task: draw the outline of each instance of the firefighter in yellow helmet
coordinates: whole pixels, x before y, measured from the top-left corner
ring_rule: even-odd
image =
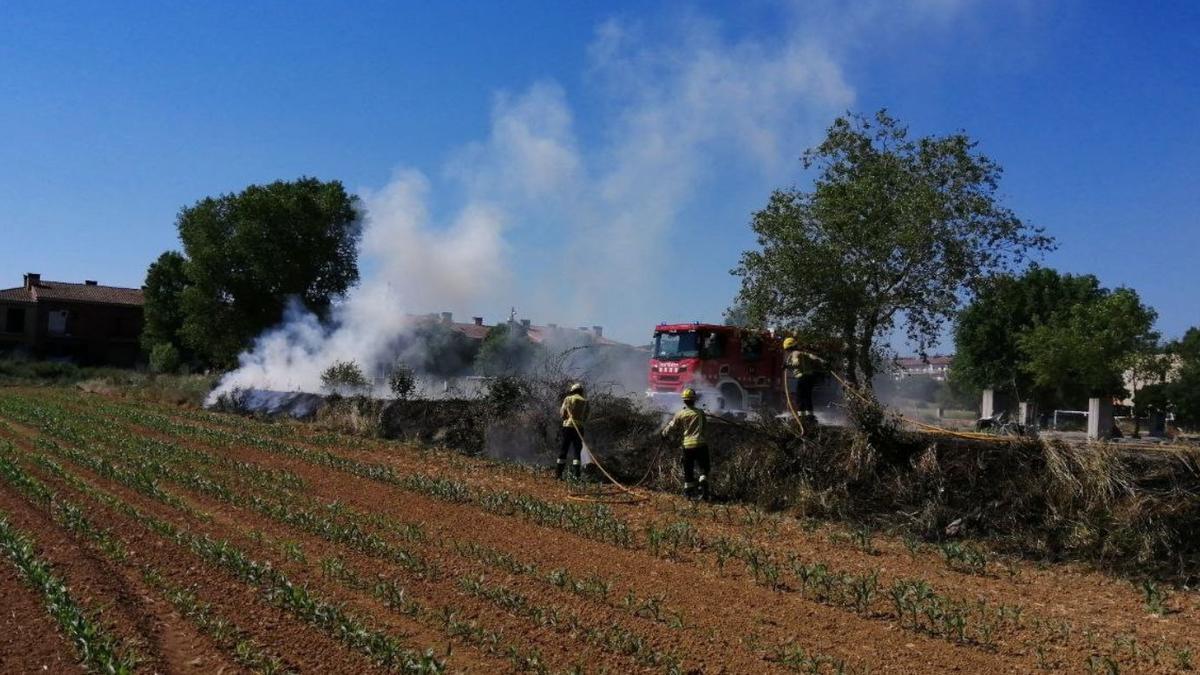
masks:
[[[686,388],[680,393],[685,407],[676,413],[662,432],[663,437],[668,437],[676,428],[681,431],[682,437],[684,480],[684,493],[690,499],[702,498],[706,500],[710,497],[708,478],[710,467],[710,458],[705,436],[706,414],[696,407],[697,394],[692,388]],[[697,463],[699,467],[699,476],[697,481],[695,473]]]
[[[800,349],[798,342],[794,337],[786,337],[783,343],[785,355],[786,384],[790,392],[792,404],[798,414],[807,417],[814,417],[813,390],[818,376],[814,365],[815,356]]]
[[[562,422],[562,435],[559,454],[556,467],[556,477],[562,480],[568,456],[571,453],[572,475],[578,479],[581,475],[581,461],[580,457],[583,444],[581,432],[588,413],[588,402],[584,395],[584,386],[580,383],[575,383],[570,386],[569,390],[560,407],[560,411]]]

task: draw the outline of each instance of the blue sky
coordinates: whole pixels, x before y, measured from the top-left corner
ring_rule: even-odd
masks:
[[[0,286],[17,285],[26,270],[57,278],[139,286],[147,266],[161,251],[178,246],[173,219],[180,208],[205,196],[300,174],[339,179],[363,196],[377,223],[364,245],[364,276],[383,287],[370,311],[453,311],[496,318],[513,305],[538,322],[604,326],[617,337],[641,342],[658,320],[718,320],[738,287],[728,271],[753,240],[746,223],[775,187],[807,184],[797,159],[838,112],[887,107],[919,134],[965,130],[1006,169],[1001,192],[1021,217],[1055,235],[1060,247],[1044,263],[1136,289],[1160,312],[1159,328],[1170,337],[1200,322],[1200,124],[1200,3],[874,1],[855,4],[753,1],[742,3],[266,3],[2,2],[0,10]]]

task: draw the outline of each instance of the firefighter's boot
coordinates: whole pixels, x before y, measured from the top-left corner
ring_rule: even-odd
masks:
[[[684,496],[688,499],[694,501],[699,500],[698,484],[686,481],[684,482]]]
[[[572,461],[572,474],[573,478],[577,481],[581,479],[581,473],[582,469],[581,465],[580,460],[576,459]]]
[[[565,465],[566,467],[565,460],[560,458],[557,462],[555,470],[556,479],[563,480]]]
[[[698,486],[699,498],[705,501],[710,501],[709,482],[706,475],[702,474],[699,477]]]

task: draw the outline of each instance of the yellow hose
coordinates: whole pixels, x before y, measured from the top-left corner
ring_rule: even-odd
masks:
[[[634,490],[624,485],[616,479],[603,467],[594,451],[589,447],[580,428],[572,416],[568,420],[579,436],[583,448],[591,456],[592,461],[606,478],[622,492],[626,493],[632,501],[628,500],[616,503],[637,503],[649,500],[650,496]],[[597,498],[596,496],[567,494],[567,500],[592,503],[614,503],[610,500]]]
[[[981,440],[1014,442],[1020,439],[976,432],[960,432],[940,427],[901,415],[896,415],[902,420],[932,433],[952,436],[970,440]],[[830,371],[831,375],[842,385],[843,389],[849,391],[865,403],[872,404],[872,402],[864,396],[855,388],[834,372]]]

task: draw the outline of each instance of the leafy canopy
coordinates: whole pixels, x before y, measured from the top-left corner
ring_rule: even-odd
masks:
[[[1174,411],[1178,424],[1189,429],[1200,429],[1200,327],[1193,327],[1186,332],[1183,337],[1169,344],[1167,350],[1172,357],[1174,371],[1166,383],[1161,386],[1161,403]]]
[[[540,347],[529,339],[528,333],[523,325],[511,321],[498,324],[490,328],[481,345],[475,363],[477,372],[482,375],[491,376],[511,376],[528,370],[542,353]]]
[[[1039,229],[1027,226],[997,199],[1001,169],[994,161],[975,151],[976,143],[963,133],[910,139],[907,128],[882,110],[872,118],[852,114],[835,120],[823,142],[803,155],[804,167],[819,170],[812,191],[775,190],[765,208],[752,216],[759,249],[745,252],[733,273],[743,280],[737,303],[754,323],[769,324],[840,338],[848,377],[869,382],[880,356],[879,340],[900,323],[921,352],[934,343],[960,303],[961,295],[989,275],[1012,268],[1032,252],[1052,248],[1052,240]]]
[[[281,321],[288,298],[295,296],[311,311],[324,315],[333,301],[358,281],[356,248],[362,231],[357,199],[347,193],[340,182],[303,178],[293,181],[250,186],[239,193],[206,198],[179,212],[177,225],[187,259],[184,267],[189,284],[181,292],[182,327],[180,332],[186,345],[216,366],[231,366],[250,341],[265,329]]]
[[[1141,366],[1150,367],[1158,336],[1152,329],[1156,313],[1144,305],[1134,290],[1122,288],[1114,290],[1103,288],[1095,276],[1062,274],[1052,269],[1034,266],[1021,275],[998,275],[981,284],[972,302],[959,313],[955,326],[956,357],[953,377],[980,388],[994,388],[1021,400],[1035,401],[1044,407],[1066,404],[1080,405],[1082,399],[1095,395],[1114,395],[1122,392],[1124,370]]]
[[[156,360],[154,355],[157,348],[158,353],[157,362],[164,366],[161,371],[172,371],[178,368],[181,361],[192,360],[192,354],[183,347],[182,332],[184,317],[182,306],[182,293],[189,283],[185,270],[186,259],[178,251],[165,251],[149,266],[143,287],[144,299],[144,319],[141,340],[143,348],[152,355],[152,365]]]

